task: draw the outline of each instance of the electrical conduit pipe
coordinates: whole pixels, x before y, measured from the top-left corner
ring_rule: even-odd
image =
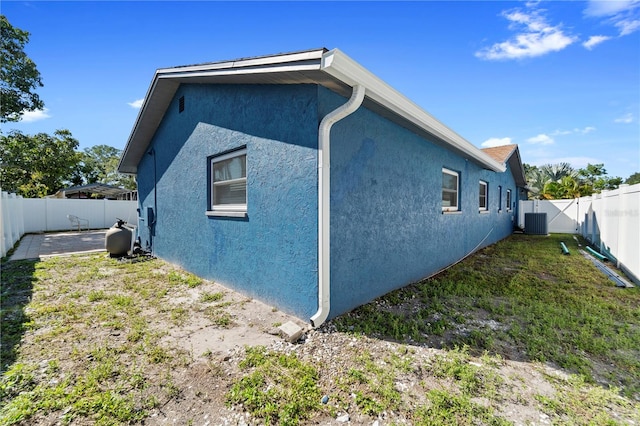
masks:
[[[329,314],[330,308],[330,169],[330,133],[332,125],[358,110],[363,101],[365,94],[365,87],[360,85],[354,85],[351,97],[347,102],[325,116],[320,123],[318,139],[319,143],[318,158],[318,311],[310,318],[311,326],[317,327],[324,323]]]

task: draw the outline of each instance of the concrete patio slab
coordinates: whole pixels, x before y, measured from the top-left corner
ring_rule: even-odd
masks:
[[[37,234],[27,234],[23,236],[17,248],[8,260],[37,259],[41,259],[54,256],[61,256],[82,253],[107,251],[105,249],[105,237],[107,230],[94,230],[78,232],[68,232]]]

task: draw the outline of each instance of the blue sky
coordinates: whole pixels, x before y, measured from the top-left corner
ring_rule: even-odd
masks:
[[[25,115],[22,122],[2,124],[2,133],[15,129],[30,134],[68,128],[79,141],[81,149],[102,143],[123,149],[156,68],[216,61],[323,47],[340,49],[478,147],[517,142],[524,162],[536,165],[568,161],[575,169],[590,163],[604,163],[609,175],[625,178],[640,170],[640,0],[619,1],[505,2],[501,1],[351,2],[104,2],[2,1],[2,11],[11,24],[32,33],[26,52],[36,62],[45,86],[38,90],[46,109]]]

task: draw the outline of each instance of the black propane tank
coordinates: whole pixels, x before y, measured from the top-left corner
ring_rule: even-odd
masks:
[[[112,258],[126,255],[131,248],[132,236],[132,230],[125,225],[125,221],[121,219],[117,219],[117,221],[107,232],[105,238],[105,248]]]

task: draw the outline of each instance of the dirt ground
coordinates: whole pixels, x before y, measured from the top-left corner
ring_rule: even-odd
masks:
[[[321,373],[321,387],[326,390],[334,389],[336,384],[354,364],[357,353],[369,352],[375,360],[383,360],[390,353],[401,353],[410,350],[417,366],[414,370],[397,378],[395,386],[409,401],[420,402],[425,387],[437,389],[450,386],[447,380],[431,377],[420,366],[430,366],[436,358],[446,356],[448,351],[434,348],[428,344],[420,346],[406,344],[337,332],[331,321],[316,329],[297,318],[282,313],[260,302],[249,299],[214,284],[209,283],[190,291],[183,299],[175,299],[173,304],[195,303],[202,292],[224,291],[235,306],[233,325],[229,328],[212,327],[206,319],[193,320],[186,326],[172,329],[165,342],[194,355],[194,363],[174,373],[176,384],[182,391],[178,397],[168,400],[150,416],[146,424],[247,425],[261,424],[237,406],[227,407],[224,396],[231,384],[242,375],[238,365],[245,355],[244,346],[262,345],[277,352],[294,353],[301,359],[317,366]],[[541,397],[556,398],[559,389],[552,384],[556,378],[560,382],[568,380],[568,375],[561,370],[548,365],[503,359],[495,368],[497,373],[504,381],[501,386],[501,402],[495,414],[517,425],[542,425],[555,424],[537,401]],[[361,414],[355,407],[350,412],[337,408],[334,416],[323,415],[310,419],[307,424],[334,425],[370,425],[413,424],[407,413],[386,412],[377,416]],[[279,334],[276,325],[291,321],[304,329],[304,335],[295,343],[288,343]],[[481,367],[483,360],[473,357],[472,363]],[[479,398],[474,401],[489,406],[491,402]],[[171,328],[169,324],[157,323],[158,328]],[[331,405],[331,391],[326,392]]]

